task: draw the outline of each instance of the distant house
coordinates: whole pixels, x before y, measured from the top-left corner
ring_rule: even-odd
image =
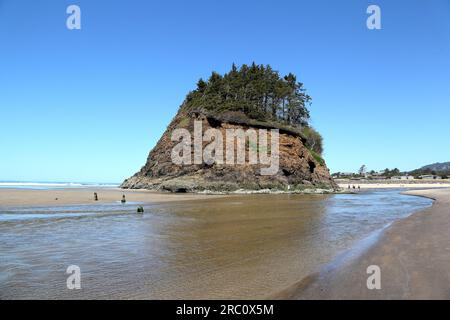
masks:
[[[395,176],[391,177],[391,180],[413,180],[414,178],[414,177],[409,175],[406,175],[402,176]]]
[[[420,175],[422,176],[418,176],[422,179],[427,179],[429,180],[434,179],[439,180],[443,178],[441,176],[431,175]]]
[[[386,180],[387,178],[386,176],[376,175],[378,176],[373,176],[371,177],[373,181],[374,180]]]
[[[334,173],[332,176],[335,178],[352,177],[355,174],[351,172],[337,172],[339,173]]]

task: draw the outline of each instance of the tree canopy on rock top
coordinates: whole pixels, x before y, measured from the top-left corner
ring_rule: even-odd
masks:
[[[282,77],[278,72],[272,69],[270,65],[257,65],[253,63],[249,66],[244,64],[238,69],[234,63],[231,70],[223,75],[213,72],[207,81],[200,79],[195,90],[189,93],[186,99],[186,104],[189,109],[205,110],[216,113],[231,112],[239,112],[251,119],[262,121],[275,121],[292,126],[306,126],[310,117],[308,107],[311,102],[311,98],[306,92],[303,83],[299,82],[294,74],[290,73]]]

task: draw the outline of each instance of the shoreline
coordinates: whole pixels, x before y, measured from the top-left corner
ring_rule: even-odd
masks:
[[[406,184],[353,184],[357,187],[360,186],[361,190],[378,189],[414,189],[418,190],[425,189],[445,189],[450,188],[450,183],[448,184],[416,184],[412,185]],[[346,184],[339,184],[339,187],[344,191],[353,191],[353,189],[348,189],[348,185]]]
[[[327,300],[344,299],[375,299],[379,300],[402,299],[450,299],[450,272],[447,267],[450,262],[450,237],[447,233],[450,222],[450,189],[428,189],[424,190],[409,190],[401,193],[407,195],[423,197],[434,200],[432,206],[426,209],[415,212],[403,219],[396,221],[367,238],[374,238],[371,245],[360,244],[356,247],[348,250],[329,263],[321,267],[319,271],[310,275],[279,292],[268,297],[272,299],[323,299]],[[366,283],[368,278],[367,267],[373,265],[380,266],[381,278],[381,290],[369,290]]]
[[[303,194],[307,195],[338,194],[357,194],[361,191],[376,189],[435,189],[450,188],[450,182],[438,182],[434,181],[422,182],[415,181],[410,183],[398,182],[380,182],[354,181],[344,182],[338,179],[337,184],[340,189],[330,189],[310,186],[303,189],[281,190],[259,189],[261,190],[248,190],[240,189],[233,191],[223,191],[223,192],[207,190],[193,193],[178,193],[144,189],[128,189],[105,187],[72,187],[41,189],[15,188],[0,188],[0,207],[21,206],[55,206],[74,205],[112,203],[120,201],[124,194],[127,201],[136,202],[141,202],[145,204],[154,203],[160,203],[176,201],[184,201],[210,199],[214,198],[237,195],[280,194]],[[94,192],[98,194],[99,201],[94,201]],[[348,189],[349,184],[355,188]]]
[[[328,194],[355,193],[344,190],[338,190],[318,188],[306,188],[302,190],[272,190],[268,189],[252,190],[239,189],[234,191],[221,192],[206,190],[201,192],[187,193],[166,192],[162,191],[143,189],[132,189],[87,187],[85,188],[65,188],[43,189],[5,188],[0,188],[0,207],[20,206],[53,206],[76,205],[92,204],[113,203],[121,200],[124,194],[127,201],[137,202],[141,202],[145,204],[170,202],[175,201],[183,201],[200,200],[243,195],[274,194],[272,195],[287,194],[321,195]],[[94,201],[94,195],[95,191],[98,195],[98,201]]]
[[[334,180],[340,188],[344,190],[353,190],[352,188],[354,185],[357,189],[359,185],[360,189],[388,189],[395,188],[402,189],[400,188],[417,189],[440,188],[450,188],[450,180],[382,180],[378,181],[374,180],[361,180],[339,179]],[[347,189],[350,184],[351,189]]]
[[[118,202],[122,199],[122,195],[125,195],[127,202],[141,202],[145,204],[160,203],[179,201],[187,201],[207,199],[223,197],[223,195],[168,193],[164,193],[140,189],[101,188],[92,187],[87,188],[68,188],[46,189],[26,189],[0,188],[0,207],[45,206],[85,205],[90,204],[101,204]],[[95,191],[98,195],[98,201],[93,200]]]

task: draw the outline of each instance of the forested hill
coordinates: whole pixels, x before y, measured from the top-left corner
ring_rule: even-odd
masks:
[[[445,162],[443,163],[436,163],[424,166],[418,169],[411,171],[412,174],[441,174],[450,175],[450,162]]]
[[[322,155],[322,137],[309,124],[309,109],[312,100],[303,86],[292,73],[282,76],[270,67],[253,63],[249,66],[244,64],[239,68],[233,64],[230,71],[223,75],[213,72],[207,80],[200,79],[195,90],[188,93],[180,108],[155,146],[150,152],[143,167],[131,177],[122,182],[121,188],[147,189],[178,192],[233,192],[239,190],[272,190],[292,192],[300,192],[317,189],[334,190],[337,186],[331,177]],[[261,170],[267,166],[263,163],[250,163],[248,157],[245,164],[213,163],[189,163],[182,165],[174,163],[171,154],[180,142],[173,138],[173,132],[177,129],[184,129],[189,132],[195,131],[195,121],[200,121],[204,132],[214,128],[224,135],[230,130],[266,129],[273,128],[279,129],[279,151],[275,155],[278,163],[272,175],[261,174]],[[257,146],[258,151],[273,153],[270,148]],[[238,143],[233,143],[233,154],[237,153]],[[249,140],[246,147],[249,151],[254,148]],[[190,159],[193,150],[187,150],[187,154]],[[190,146],[189,139],[184,146]]]
[[[421,170],[433,170],[437,172],[444,171],[450,171],[450,162],[446,162],[444,163],[436,163],[422,167]]]

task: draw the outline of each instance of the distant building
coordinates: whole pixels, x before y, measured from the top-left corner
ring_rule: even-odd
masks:
[[[395,176],[391,177],[391,180],[413,180],[414,178],[414,177],[409,175],[406,175],[402,176]]]
[[[374,180],[386,180],[387,178],[386,176],[376,175],[378,176],[373,176],[371,177],[373,181]]]
[[[354,176],[354,173],[350,172],[340,172],[332,174],[332,177],[337,178],[347,177],[351,177]]]
[[[429,180],[434,179],[439,180],[443,178],[441,176],[431,175],[420,175],[422,176],[418,176],[422,179],[427,179]]]

